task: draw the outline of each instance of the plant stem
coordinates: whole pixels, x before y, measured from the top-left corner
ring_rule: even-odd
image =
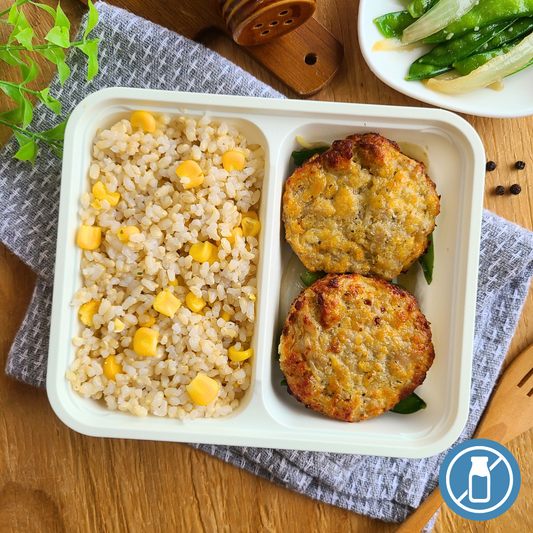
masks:
[[[56,148],[63,148],[63,141],[51,139],[43,135],[36,133],[31,132],[20,127],[11,122],[5,120],[0,118],[0,123],[14,130],[21,132],[22,134],[42,140],[48,144],[52,144],[56,145]]]
[[[21,45],[0,45],[0,50],[29,50],[25,46]],[[32,50],[62,48],[61,46],[49,43],[45,45],[36,45],[32,47]],[[99,42],[99,39],[89,39],[85,41],[78,41],[69,43],[69,47],[75,47],[87,43],[95,42]]]
[[[18,0],[16,3],[17,7],[18,7],[30,1],[31,0]],[[10,9],[8,9],[0,13],[0,17],[1,17],[9,13],[10,11]]]
[[[0,84],[18,88],[28,93],[35,95],[39,98],[40,92],[38,91],[34,91],[23,86],[23,85],[5,81],[0,81]]]

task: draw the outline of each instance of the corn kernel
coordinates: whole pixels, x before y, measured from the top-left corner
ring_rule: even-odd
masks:
[[[154,324],[155,324],[156,320],[155,318],[149,315],[147,319],[142,321],[139,319],[138,323],[140,326],[149,328],[150,327]]]
[[[128,242],[131,235],[140,233],[140,230],[135,226],[125,226],[127,227],[120,228],[117,233],[117,234],[119,238],[122,242]]]
[[[125,324],[119,319],[115,319],[114,322],[114,331],[118,333],[119,332],[123,331],[124,327],[125,329]]]
[[[116,375],[123,372],[122,364],[117,363],[114,355],[109,355],[105,360],[103,366],[103,371],[107,379],[115,381]]]
[[[116,206],[120,199],[120,193],[117,192],[113,193],[109,193],[106,188],[104,184],[99,180],[92,188],[92,192],[96,199],[100,200],[107,200],[111,206]]]
[[[217,381],[203,374],[198,374],[186,387],[187,392],[195,404],[201,406],[206,406],[214,400],[218,394],[219,390],[219,385]]]
[[[223,311],[220,315],[220,316],[223,320],[227,322],[230,321],[231,317],[230,313],[226,311]]]
[[[176,170],[176,174],[180,177],[182,184],[185,189],[189,189],[198,186],[202,184],[204,180],[203,172],[200,166],[195,161],[191,160],[187,160],[180,165]],[[184,183],[183,178],[189,178],[190,181]]]
[[[186,304],[189,309],[193,312],[198,313],[206,306],[206,301],[202,298],[197,298],[193,292],[189,292],[186,297]]]
[[[158,345],[159,332],[147,327],[140,327],[135,333],[133,341],[133,348],[136,354],[144,357],[155,356],[157,353],[157,343]]]
[[[93,316],[97,313],[100,303],[100,302],[93,300],[81,305],[78,312],[82,323],[87,326],[93,326]]]
[[[149,112],[140,110],[132,113],[130,118],[130,122],[132,127],[140,128],[149,133],[155,132],[156,128],[156,122],[154,117]]]
[[[236,238],[237,234],[239,237],[243,237],[243,232],[241,228],[234,228],[231,232],[231,237],[226,237],[228,241],[232,244],[235,243]]]
[[[253,219],[258,220],[258,215],[257,213],[253,211],[248,211],[250,212],[242,213],[241,216],[241,220],[245,218],[249,218]]]
[[[78,232],[77,239],[77,243],[80,248],[88,250],[93,250],[99,247],[101,243],[102,231],[100,227],[92,226],[81,225]]]
[[[218,248],[211,243],[206,241],[207,242],[199,242],[192,245],[189,251],[189,253],[193,258],[196,261],[200,263],[208,262],[212,264],[216,261],[218,261]]]
[[[169,317],[172,318],[177,310],[181,307],[181,303],[171,292],[167,290],[163,290],[157,295],[153,304],[153,308],[160,313]]]
[[[257,220],[247,217],[242,219],[241,224],[243,231],[243,235],[246,237],[252,236],[256,236],[260,231],[261,227],[261,223]]]
[[[222,163],[225,170],[229,172],[237,170],[241,170],[244,168],[245,158],[244,154],[241,151],[231,150],[222,155]]]
[[[173,287],[179,286],[177,285],[179,284],[177,279],[176,277],[173,281],[169,280],[168,284]]]
[[[250,300],[255,302],[256,300],[256,295],[252,293],[250,293],[249,298]]]
[[[250,348],[246,350],[237,351],[233,346],[228,349],[228,355],[229,359],[235,362],[240,362],[245,360],[249,358],[253,355],[253,348]]]
[[[100,210],[102,207],[100,200],[96,199],[90,205],[94,208],[98,210]]]

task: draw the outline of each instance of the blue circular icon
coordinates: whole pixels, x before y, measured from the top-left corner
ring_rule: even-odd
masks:
[[[509,450],[500,444],[488,439],[474,439],[462,443],[451,450],[445,458],[441,466],[439,474],[439,487],[445,502],[457,515],[470,520],[483,521],[498,517],[508,510],[516,500],[520,489],[521,479],[519,467],[514,457]]]

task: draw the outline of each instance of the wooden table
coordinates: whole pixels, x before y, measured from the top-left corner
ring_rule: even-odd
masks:
[[[62,424],[51,410],[45,392],[10,379],[0,372],[0,533],[145,532],[285,532],[290,531],[383,533],[395,531],[395,526],[315,501],[280,487],[182,444],[95,439],[77,434]],[[466,117],[483,138],[488,158],[498,163],[497,171],[486,174],[485,207],[525,227],[533,230],[533,209],[529,176],[533,171],[532,147],[533,123],[531,119],[496,120]],[[332,84],[313,98],[320,100],[413,106],[421,104],[392,90],[376,79],[365,65],[357,45],[357,2],[349,0],[321,0],[316,16],[345,46],[345,61]],[[524,532],[533,530],[530,503],[533,499],[533,432],[528,432],[508,445],[518,459],[522,474],[522,489],[514,506],[505,515],[489,522],[468,522],[445,509],[438,520],[435,532]],[[0,245],[0,367],[5,365],[9,348],[28,308],[36,276],[4,247]],[[220,34],[203,38],[206,44],[267,83],[291,97],[277,81],[254,64],[242,50]],[[530,293],[508,355],[509,361],[533,341],[533,292]],[[63,0],[62,5],[73,22],[79,22],[83,9],[77,0]],[[497,184],[508,186],[516,182],[520,183],[523,192],[518,196],[496,196],[493,191]],[[39,21],[43,13],[25,5],[32,21]],[[519,173],[511,167],[520,159],[527,162],[526,170]],[[44,86],[53,73],[47,68],[38,81]],[[11,5],[11,0],[0,0],[1,11]],[[146,2],[146,18],[150,17],[153,2]],[[9,132],[2,131],[0,141],[5,143]],[[159,0],[160,8],[172,0]],[[0,104],[4,110],[5,98]]]

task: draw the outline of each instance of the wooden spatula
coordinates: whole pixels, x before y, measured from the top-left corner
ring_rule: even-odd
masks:
[[[486,438],[504,444],[533,427],[533,344],[516,357],[503,374],[492,395],[489,404],[473,438]],[[443,503],[443,498],[438,486],[412,515],[397,529],[395,533],[419,533]]]

